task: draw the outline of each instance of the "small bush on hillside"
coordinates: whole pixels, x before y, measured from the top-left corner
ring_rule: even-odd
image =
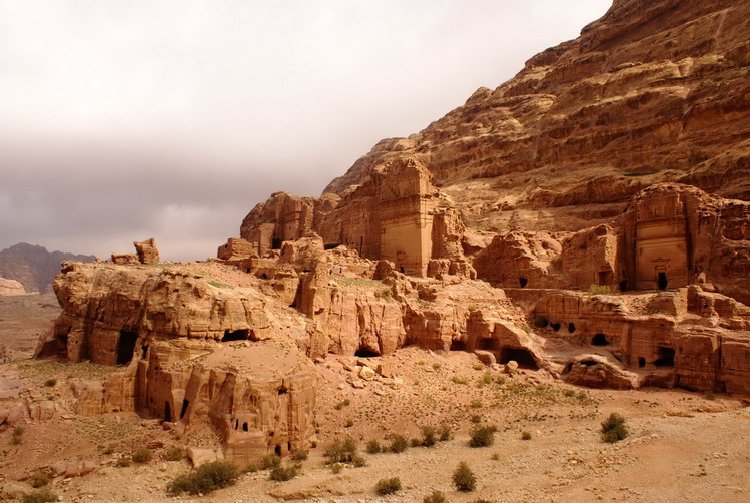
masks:
[[[366,461],[363,456],[358,455],[354,455],[351,462],[352,465],[357,468],[366,466]]]
[[[479,387],[480,387],[491,384],[493,379],[492,374],[488,371],[486,371],[483,375],[478,381],[478,383]]]
[[[342,408],[350,405],[350,400],[348,399],[346,399],[336,404],[334,407],[337,410],[341,410]]]
[[[34,488],[40,488],[49,484],[52,478],[49,472],[44,471],[40,470],[40,471],[35,472],[30,476],[29,481],[30,485]]]
[[[532,438],[531,432],[525,431],[522,434],[521,439],[524,440],[531,440]]]
[[[178,476],[168,486],[168,492],[173,495],[180,494],[186,492],[190,494],[196,494],[200,493],[205,494],[221,488],[227,487],[234,484],[239,475],[239,471],[234,464],[224,461],[215,461],[201,466],[192,472]]]
[[[46,387],[54,387],[57,383],[57,379],[53,378],[52,378],[45,380],[44,385]]]
[[[183,459],[183,450],[178,447],[174,447],[167,450],[165,454],[165,459],[168,461],[179,461]]]
[[[368,442],[366,446],[366,452],[369,454],[376,454],[382,452],[382,447],[378,441],[374,439]]]
[[[620,441],[626,438],[629,434],[626,426],[625,425],[625,418],[621,415],[613,412],[606,420],[601,423],[601,430],[602,440],[609,443],[612,443]]]
[[[452,438],[451,426],[446,423],[442,423],[438,430],[439,435],[439,439],[441,442],[448,441]]]
[[[290,457],[292,461],[303,461],[308,459],[309,454],[307,450],[301,449],[293,452]]]
[[[386,495],[394,493],[400,490],[402,486],[399,477],[395,477],[391,478],[382,479],[378,481],[375,487],[376,492],[381,495]]]
[[[477,478],[476,477],[469,467],[467,463],[462,461],[454,472],[452,477],[454,485],[458,491],[467,492],[473,491],[476,487]]]
[[[491,446],[494,442],[494,434],[497,430],[494,425],[486,425],[482,426],[477,426],[472,432],[469,446],[474,448]]]
[[[151,460],[153,455],[151,450],[147,448],[139,448],[133,453],[132,458],[133,462],[141,464],[147,463]]]
[[[400,435],[396,435],[392,440],[388,450],[394,453],[401,453],[405,451],[408,447],[408,443],[405,437]]]
[[[298,467],[291,465],[286,467],[280,466],[275,467],[271,470],[269,475],[269,479],[273,481],[287,481],[295,477],[298,473]]]
[[[15,427],[12,434],[10,443],[13,445],[18,445],[22,443],[22,439],[24,431],[24,427]]]
[[[443,493],[435,489],[432,494],[424,497],[423,503],[447,503],[447,499]]]
[[[430,426],[424,426],[421,428],[422,436],[421,445],[425,447],[431,447],[435,445],[438,440],[438,436],[437,431],[434,427]]]
[[[22,503],[50,503],[58,501],[58,496],[47,489],[39,491],[36,491],[26,495],[21,499]]]
[[[274,454],[268,454],[261,458],[258,464],[258,468],[262,470],[271,469],[278,467],[281,463],[281,459],[278,455]]]
[[[351,438],[347,437],[342,441],[337,439],[325,450],[324,455],[326,459],[326,464],[341,463],[351,463],[356,453],[356,442]]]
[[[610,286],[606,285],[599,285],[591,284],[589,288],[589,293],[593,295],[607,295],[611,293],[611,289]]]

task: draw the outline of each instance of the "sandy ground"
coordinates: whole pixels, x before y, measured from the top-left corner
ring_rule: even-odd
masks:
[[[473,355],[461,352],[439,353],[409,348],[382,359],[405,384],[395,390],[381,382],[369,382],[364,390],[355,390],[345,382],[354,358],[330,357],[318,366],[317,445],[302,464],[302,473],[288,482],[269,482],[267,471],[243,474],[235,486],[201,497],[178,497],[175,501],[247,502],[302,501],[334,502],[420,501],[435,489],[444,492],[449,502],[470,502],[480,498],[496,502],[621,501],[626,502],[750,502],[750,407],[736,398],[657,389],[634,391],[584,390],[550,380],[544,373],[527,371],[513,378],[481,366]],[[55,460],[94,460],[99,468],[83,477],[55,478],[50,487],[63,501],[133,501],[152,502],[168,500],[165,488],[174,477],[189,470],[188,461],[165,461],[166,449],[183,444],[175,431],[165,431],[159,421],[125,413],[86,418],[64,413],[54,420],[26,425],[20,445],[11,444],[12,429],[0,432],[0,493],[7,497],[32,491],[26,477]],[[53,398],[63,411],[72,404],[67,382],[76,377],[102,377],[115,369],[87,364],[72,365],[26,360],[0,365],[0,380],[21,382],[20,395]],[[365,454],[365,442],[375,438],[385,443],[395,433],[418,438],[421,425],[449,423],[455,438],[431,448],[414,447],[401,454]],[[322,451],[334,438],[354,437],[367,463],[363,468],[346,467],[336,475],[323,463]],[[624,415],[632,435],[618,444],[601,443],[598,424],[614,410]],[[466,461],[478,477],[477,491],[459,494],[451,485],[451,474],[460,461]],[[476,420],[497,426],[494,445],[484,448],[469,448],[469,433]],[[155,458],[147,464],[116,467],[116,461],[143,445],[151,446]],[[399,476],[404,488],[393,496],[381,497],[372,490],[378,479]],[[55,386],[45,386],[52,375],[58,378]],[[522,432],[530,432],[532,439],[523,441]]]

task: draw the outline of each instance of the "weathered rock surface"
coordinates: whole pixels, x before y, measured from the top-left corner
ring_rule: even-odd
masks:
[[[67,252],[55,251],[50,252],[41,246],[24,243],[19,243],[0,251],[0,277],[10,280],[19,281],[28,293],[35,292],[44,293],[49,291],[55,275],[59,272],[61,263],[65,261],[94,262],[97,257],[91,256],[75,255]]]
[[[532,57],[515,77],[494,89],[480,88],[463,104],[415,135],[381,141],[324,190],[342,196],[365,180],[373,170],[397,157],[414,156],[429,167],[441,189],[453,197],[467,224],[476,228],[501,230],[514,224],[550,230],[575,230],[602,222],[620,212],[632,194],[658,181],[681,181],[730,198],[750,199],[750,106],[747,68],[750,63],[750,29],[745,21],[750,14],[748,3],[717,0],[701,2],[617,0],[603,17],[585,27],[577,39],[560,44]]]
[[[372,260],[386,260],[394,263],[397,271],[418,276],[458,275],[470,278],[476,277],[473,267],[465,260],[462,243],[465,228],[459,214],[450,200],[433,185],[431,174],[423,164],[412,158],[398,158],[372,171],[359,187],[342,198],[326,195],[320,198],[302,198],[283,193],[275,193],[266,202],[256,206],[244,220],[240,229],[242,238],[258,249],[259,257],[269,257],[284,241],[297,239],[313,230],[322,237],[324,248],[333,248],[340,243],[355,250],[360,257]],[[220,256],[227,256],[223,246],[219,251]]]
[[[135,241],[134,244],[139,263],[152,265],[154,264],[158,264],[160,260],[158,250],[155,243],[155,238],[152,237],[144,241]]]
[[[0,296],[10,296],[25,295],[26,292],[22,284],[17,281],[0,278]]]
[[[599,355],[580,355],[567,364],[562,373],[563,380],[568,383],[587,387],[617,389],[637,389],[639,385],[638,375],[624,370],[618,365]]]

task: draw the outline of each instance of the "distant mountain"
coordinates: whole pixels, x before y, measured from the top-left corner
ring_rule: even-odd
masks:
[[[0,251],[0,277],[20,282],[27,292],[34,292],[47,293],[51,288],[52,280],[60,270],[60,265],[64,261],[94,262],[97,257],[91,256],[76,255],[68,252],[56,251],[49,252],[45,247],[21,242]]]

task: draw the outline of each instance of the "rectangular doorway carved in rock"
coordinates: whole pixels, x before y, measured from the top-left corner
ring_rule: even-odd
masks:
[[[125,330],[121,330],[119,336],[117,348],[117,365],[124,365],[129,363],[132,359],[135,348],[135,345],[139,335],[135,332]]]

